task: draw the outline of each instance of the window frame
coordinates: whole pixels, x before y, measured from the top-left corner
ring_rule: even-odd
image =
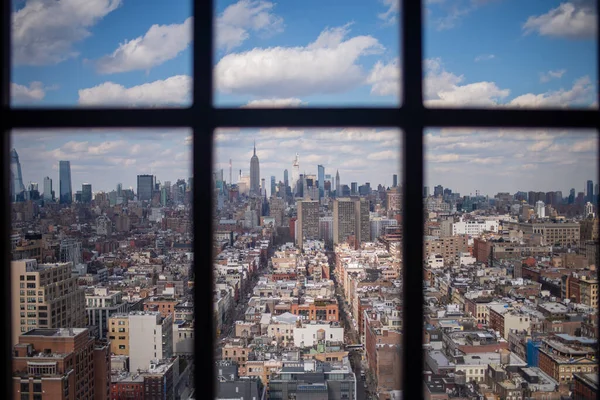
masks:
[[[385,108],[352,107],[348,108],[252,109],[214,108],[213,103],[213,0],[193,0],[194,29],[193,52],[193,76],[204,79],[193,79],[193,103],[189,108],[145,109],[84,108],[10,109],[10,50],[11,0],[3,0],[2,27],[2,77],[0,84],[2,95],[2,177],[5,188],[9,180],[10,131],[19,128],[165,128],[184,127],[193,129],[194,223],[194,253],[212,255],[211,192],[204,189],[211,183],[213,134],[216,128],[233,127],[243,128],[272,127],[392,127],[402,129],[403,145],[404,230],[412,234],[403,236],[404,265],[422,265],[423,232],[423,209],[422,196],[424,161],[423,129],[427,127],[581,128],[599,129],[600,119],[597,110],[570,110],[558,109],[526,110],[499,108],[495,109],[432,109],[424,107],[422,91],[423,25],[422,0],[401,0],[400,37],[402,59],[402,102],[399,107]],[[423,381],[422,323],[423,319],[422,285],[423,275],[422,268],[404,268],[403,273],[403,292],[405,296],[414,296],[422,301],[411,301],[411,307],[404,307],[403,362],[403,386],[406,398],[423,398],[423,384],[414,384]],[[194,296],[198,333],[195,337],[195,378],[197,387],[201,387],[204,395],[215,398],[214,348],[206,344],[214,341],[212,310],[212,268],[199,269]],[[3,221],[0,239],[6,265],[10,265],[10,199],[6,192],[2,197]],[[6,335],[1,354],[7,368],[11,368],[10,335]],[[3,318],[6,326],[11,323],[11,303],[5,298]],[[4,268],[3,285],[6,294],[10,291],[10,268]],[[9,398],[13,388],[11,374],[4,376]]]

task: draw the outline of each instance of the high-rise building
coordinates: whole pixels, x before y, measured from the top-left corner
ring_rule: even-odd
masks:
[[[594,187],[593,182],[592,180],[588,180],[586,186],[587,191],[586,194],[586,201],[589,202],[593,203],[594,201]]]
[[[73,399],[106,400],[110,398],[111,357],[108,343],[104,341],[97,341],[91,337],[87,328],[63,328],[59,329],[35,328],[19,336],[18,343],[14,345],[12,362],[13,390],[13,398],[18,399],[30,398],[37,399],[69,400]]]
[[[122,197],[123,196],[122,189],[123,191],[122,187],[122,183],[117,183],[117,185],[116,189],[117,195],[118,197]]]
[[[270,183],[271,188],[271,192],[270,193],[271,197],[275,197],[276,195],[276,181],[275,176],[271,176]]]
[[[296,223],[297,231],[296,239],[298,246],[301,250],[305,240],[315,240],[319,239],[319,201],[311,201],[301,200],[297,202],[297,216],[298,218]]]
[[[351,182],[351,195],[357,195],[358,193],[358,187],[357,182]]]
[[[43,199],[46,201],[52,201],[53,199],[52,186],[52,179],[48,177],[45,177],[43,183]]]
[[[59,194],[60,204],[71,204],[73,200],[72,184],[71,179],[70,161],[59,161]]]
[[[342,193],[341,183],[340,179],[339,170],[336,170],[335,184],[336,192],[336,197],[342,197]]]
[[[429,197],[429,188],[428,186],[424,186],[423,189],[423,197],[425,198]]]
[[[92,200],[92,185],[88,183],[83,183],[82,186],[82,200],[81,198],[82,203],[86,204],[90,204]]]
[[[285,193],[287,194],[289,186],[289,182],[288,171],[289,170],[285,169],[283,174],[284,178]],[[283,196],[284,198],[286,197],[284,196]]]
[[[261,192],[260,189],[260,171],[259,160],[256,154],[256,147],[254,143],[254,148],[253,155],[250,161],[250,194],[253,195],[259,196]]]
[[[323,165],[318,165],[318,174],[317,181],[319,192],[319,198],[323,197],[324,195],[325,172],[325,169]]]
[[[357,249],[361,242],[370,242],[370,230],[371,226],[370,224],[369,201],[365,198],[354,199],[355,209],[355,213],[356,227],[355,229],[356,243]]]
[[[575,193],[575,189],[573,188],[571,188],[569,194],[568,200],[568,204],[574,204],[576,195]]]
[[[294,159],[292,167],[291,176],[290,187],[291,185],[292,196],[296,196],[302,189],[302,187],[298,187],[298,183],[300,178],[299,156],[297,152]]]
[[[538,218],[545,218],[545,205],[543,201],[540,200],[536,202],[535,207],[535,212]]]
[[[85,300],[85,292],[77,285],[77,278],[72,277],[72,263],[40,264],[34,259],[25,259],[11,262],[12,332],[12,345],[17,344],[19,340],[19,335],[36,328],[63,328],[86,327]]]
[[[154,175],[137,175],[137,195],[138,201],[151,201],[155,185],[155,179]]]
[[[442,185],[438,185],[434,187],[434,197],[442,197],[443,195],[443,191],[444,189]]]
[[[397,174],[393,174],[393,187],[397,187],[398,185],[398,176]]]
[[[20,162],[19,157],[15,149],[12,149],[11,152],[10,164],[11,176],[12,181],[11,188],[12,200],[16,201],[19,196],[25,191],[25,187],[23,181]]]

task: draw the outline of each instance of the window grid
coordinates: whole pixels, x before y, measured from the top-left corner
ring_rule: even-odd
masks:
[[[401,0],[402,88],[403,105],[398,108],[264,109],[215,109],[212,104],[213,78],[213,21],[214,9],[212,0],[193,0],[194,30],[193,53],[193,104],[190,108],[153,110],[101,108],[97,109],[10,109],[10,46],[11,0],[2,0],[2,78],[0,82],[2,97],[2,180],[5,188],[9,180],[10,131],[17,128],[120,127],[191,127],[193,131],[193,175],[197,183],[194,187],[194,250],[196,257],[205,256],[206,263],[199,261],[197,265],[210,264],[212,228],[210,192],[201,190],[211,183],[213,132],[217,127],[332,127],[336,126],[371,127],[396,127],[402,129],[404,140],[403,168],[404,174],[404,229],[411,234],[405,235],[403,246],[405,265],[422,266],[423,230],[423,205],[421,200],[423,183],[423,128],[428,127],[525,127],[600,128],[600,119],[596,110],[588,110],[428,109],[422,103],[422,0]],[[423,306],[422,301],[422,268],[404,268],[403,273],[404,295],[414,297],[410,307],[404,308],[403,361],[403,387],[406,398],[423,398],[422,374],[423,364],[422,341]],[[212,303],[212,268],[201,268],[196,276],[195,309],[199,330],[195,336],[195,385],[207,399],[215,396],[213,352]],[[10,265],[10,198],[6,194],[2,198],[2,230],[0,239],[6,265]],[[10,336],[6,336],[1,355],[8,369],[11,364]],[[4,302],[4,326],[11,323],[11,305],[7,297]],[[10,291],[10,268],[3,268],[3,293]],[[4,386],[11,398],[12,382],[10,374],[5,374]],[[600,44],[597,39],[597,56],[600,56]]]

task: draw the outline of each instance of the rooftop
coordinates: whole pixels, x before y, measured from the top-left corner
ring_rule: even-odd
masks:
[[[87,328],[53,328],[55,329],[47,328],[37,328],[21,334],[21,336],[41,336],[64,337],[73,337],[87,331]]]

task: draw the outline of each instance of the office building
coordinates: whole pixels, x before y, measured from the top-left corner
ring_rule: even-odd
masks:
[[[19,335],[37,328],[57,328],[86,327],[85,300],[84,290],[79,288],[76,278],[72,276],[72,263],[39,264],[33,259],[26,259],[11,262],[12,332],[12,345],[18,343]]]
[[[429,188],[428,186],[424,186],[423,189],[423,197],[425,198],[429,197]]]
[[[319,239],[319,201],[308,201],[302,200],[297,202],[297,211],[298,219],[296,223],[297,231],[296,240],[299,248],[302,249],[303,243],[306,240],[315,240]]]
[[[357,182],[351,182],[351,195],[358,195],[358,189]]]
[[[317,181],[319,192],[319,198],[323,197],[324,195],[325,172],[325,169],[323,165],[318,165],[318,174]]]
[[[275,176],[271,176],[270,185],[270,191],[271,189],[270,195],[271,197],[275,197],[276,195],[276,181]]]
[[[261,194],[260,187],[260,171],[259,160],[256,154],[256,147],[254,143],[253,157],[251,157],[250,164],[250,194],[253,195],[258,196]]]
[[[434,187],[434,197],[442,197],[443,195],[443,189],[444,189],[442,185],[438,185]]]
[[[594,201],[594,187],[593,182],[592,180],[588,180],[586,184],[586,201],[589,202],[593,203]]]
[[[154,175],[137,175],[137,197],[138,201],[151,201],[155,185],[155,179]]]
[[[16,202],[20,195],[25,191],[25,187],[23,181],[20,162],[19,157],[15,149],[12,149],[11,152],[10,164],[11,178],[11,185],[10,189],[12,198],[10,199]]]
[[[286,168],[283,173],[284,178],[285,194],[281,197],[286,197],[289,190],[289,182],[288,171]]]
[[[90,204],[92,200],[92,185],[88,183],[83,183],[82,185],[81,198],[81,202],[85,204]]]
[[[292,193],[292,197],[296,196],[301,188],[298,188],[298,182],[300,178],[299,156],[297,152],[293,161],[291,173],[291,179],[290,184]]]
[[[339,170],[336,170],[335,184],[336,190],[336,197],[342,197],[342,188],[340,179]]]
[[[46,201],[53,201],[52,183],[52,179],[48,177],[45,177],[43,181],[43,199]]]
[[[71,179],[70,161],[59,161],[59,194],[60,204],[71,204],[73,200],[72,184]]]
[[[13,348],[12,370],[13,382],[13,399],[36,399],[69,400],[73,399],[106,400],[110,398],[110,386],[111,358],[108,344],[103,341],[95,341],[86,328],[63,328],[59,329],[37,328],[20,335],[17,343]]]
[[[272,197],[269,201],[269,216],[274,217],[275,219],[275,227],[281,227],[283,226],[285,211],[285,199],[277,197]]]
[[[398,185],[398,176],[397,174],[393,174],[393,187],[397,187]]]

